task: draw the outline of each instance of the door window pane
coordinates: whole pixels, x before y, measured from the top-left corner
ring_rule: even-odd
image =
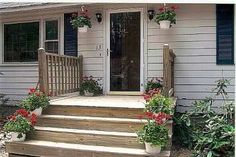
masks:
[[[45,51],[51,53],[58,53],[58,40],[59,42],[58,37],[58,20],[54,20],[50,21],[46,21],[45,24]]]
[[[4,61],[7,62],[27,62],[36,61],[37,59],[37,50],[39,47],[39,22],[33,22],[29,23],[25,23],[9,24],[4,25]]]

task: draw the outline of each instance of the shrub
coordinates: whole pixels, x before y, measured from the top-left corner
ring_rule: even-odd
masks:
[[[19,106],[22,108],[27,110],[28,111],[32,111],[36,109],[41,107],[42,108],[46,108],[49,104],[50,99],[49,98],[46,94],[36,89],[32,88],[31,87],[28,97],[21,102]]]
[[[174,120],[176,124],[174,131],[175,137],[179,141],[180,141],[186,145],[191,146],[194,150],[193,156],[198,157],[214,157],[221,156],[228,157],[233,156],[234,150],[234,134],[235,130],[234,123],[233,118],[234,120],[234,102],[227,101],[228,97],[227,94],[226,89],[229,84],[229,81],[223,78],[220,80],[216,81],[217,87],[213,90],[216,94],[212,97],[209,97],[203,100],[195,101],[193,105],[193,109],[189,112],[184,114],[179,117],[175,117]],[[220,113],[218,113],[213,109],[214,101],[214,97],[221,95],[223,99],[222,107]],[[195,122],[194,119],[198,119]]]
[[[84,95],[86,91],[87,92],[95,94],[93,95],[98,95],[102,94],[102,89],[99,84],[98,81],[100,80],[95,80],[91,75],[88,79],[88,77],[84,77],[84,78],[80,86],[80,95]]]

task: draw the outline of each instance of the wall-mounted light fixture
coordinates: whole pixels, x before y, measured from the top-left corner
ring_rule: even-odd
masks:
[[[155,11],[153,10],[148,10],[148,14],[149,20],[151,20],[155,17],[154,16]]]
[[[102,14],[100,13],[96,13],[96,17],[98,22],[100,23],[102,20]]]

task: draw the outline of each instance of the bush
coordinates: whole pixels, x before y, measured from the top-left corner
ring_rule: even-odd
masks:
[[[147,84],[145,88],[145,92],[149,92],[151,90],[158,89],[162,90],[163,86],[163,80],[158,78],[152,78],[151,80],[147,82]]]
[[[227,94],[226,89],[229,84],[229,81],[223,78],[223,79],[216,81],[217,87],[213,90],[216,94],[212,97],[207,97],[206,99],[194,102],[193,107],[191,111],[180,116],[175,116],[174,119],[175,124],[174,131],[176,141],[180,141],[183,146],[188,146],[194,150],[193,156],[198,157],[215,157],[219,156],[230,157],[234,152],[234,134],[235,130],[234,123],[233,118],[234,120],[234,102],[229,102]],[[213,110],[214,101],[214,97],[222,95],[223,101],[221,110],[219,114]]]

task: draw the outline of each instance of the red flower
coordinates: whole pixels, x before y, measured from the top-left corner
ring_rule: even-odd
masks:
[[[37,117],[34,113],[31,115],[31,119],[30,120],[32,125],[35,125],[37,121]]]
[[[170,7],[172,8],[170,9],[175,10],[179,8],[179,7],[175,5],[174,5]]]
[[[15,114],[18,115],[20,115],[24,117],[28,117],[29,113],[29,112],[24,109],[21,109],[17,110]]]
[[[12,116],[11,119],[11,120],[15,121],[16,120],[16,116]]]
[[[41,96],[40,92],[38,92],[34,94],[39,97],[40,96]]]
[[[31,94],[35,92],[37,90],[34,88],[30,88],[29,90],[30,92],[29,93]]]
[[[164,11],[164,7],[162,7],[160,8],[159,9],[160,12]]]

